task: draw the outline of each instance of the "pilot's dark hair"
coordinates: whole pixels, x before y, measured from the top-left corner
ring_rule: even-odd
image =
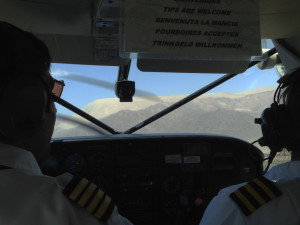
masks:
[[[289,78],[290,77],[287,81],[286,86],[282,91],[281,95],[279,97],[282,103],[286,105],[287,105],[288,108],[290,112],[292,127],[294,128],[293,131],[296,138],[298,140],[298,139],[300,136],[300,67],[289,74]],[[299,144],[297,140],[295,143],[299,148],[300,146],[300,142]]]
[[[298,99],[299,105],[300,106],[300,68],[296,70],[295,70],[288,75],[291,76],[290,80],[285,88],[284,88],[280,97],[284,104],[289,106],[290,105],[292,104],[293,99]]]
[[[0,21],[0,82],[6,77],[11,76],[16,73],[21,72],[20,75],[25,73],[31,75],[38,76],[45,71],[49,71],[50,67],[51,59],[47,46],[40,40],[36,36],[29,32],[24,31],[13,25],[6,22]],[[32,44],[29,47],[28,44]],[[32,49],[31,46],[35,46]]]
[[[36,36],[29,32],[21,30],[21,29],[11,24],[6,22],[0,21],[0,103],[4,94],[3,90],[9,88],[9,85],[14,85],[15,83],[9,80],[16,80],[20,77],[24,78],[25,77],[41,77],[45,75],[50,69],[51,58],[47,46],[40,40]],[[0,142],[11,144],[11,140],[0,133]],[[6,110],[5,108],[0,110]]]

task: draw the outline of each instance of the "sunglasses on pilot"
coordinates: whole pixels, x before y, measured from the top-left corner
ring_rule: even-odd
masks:
[[[54,83],[51,93],[52,92],[56,97],[60,98],[62,94],[64,86],[65,86],[65,84],[63,80],[57,81],[59,80],[53,79]]]

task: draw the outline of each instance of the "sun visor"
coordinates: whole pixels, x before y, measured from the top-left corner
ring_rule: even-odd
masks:
[[[283,39],[273,40],[274,45],[276,48],[285,70],[288,73],[292,72],[298,68],[300,68],[300,44],[299,39],[294,38],[296,39]]]
[[[164,1],[158,0],[126,0],[122,1],[124,10],[121,16],[123,23],[120,27],[121,38],[120,39],[120,56],[126,58],[138,58],[138,68],[143,71],[168,72],[217,73],[239,73],[245,71],[253,57],[261,57],[261,46],[259,12],[259,0],[244,1],[242,5],[240,1],[202,0],[168,0]]]
[[[198,61],[194,60],[172,60],[150,59],[137,59],[137,65],[138,69],[144,72],[159,72],[194,73],[241,73],[245,71],[248,67],[250,61],[219,61],[207,60],[209,61],[201,60]]]

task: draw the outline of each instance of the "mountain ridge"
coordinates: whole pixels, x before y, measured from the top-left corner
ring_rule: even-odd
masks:
[[[189,95],[172,95],[168,96],[162,96],[158,97],[163,101],[161,102],[153,101],[153,98],[149,97],[141,97],[134,97],[133,102],[125,103],[120,103],[118,98],[113,98],[99,99],[92,102],[83,108],[83,112],[84,111],[99,119],[107,117],[107,116],[122,110],[128,110],[135,111],[143,109],[159,103],[168,106],[188,96]],[[199,97],[192,101],[199,99],[214,98],[228,98],[233,99],[245,97],[246,95],[250,95],[257,94],[268,91],[273,91],[276,89],[273,87],[269,87],[267,88],[261,88],[243,92],[237,93],[211,93],[205,94]]]
[[[272,102],[275,88],[262,88],[240,93],[228,93],[206,94],[177,109],[176,110],[139,130],[135,133],[192,133],[211,133],[229,135],[249,141],[259,138],[261,135],[260,126],[254,124],[254,118],[259,117],[263,109],[269,106]],[[181,94],[180,96],[166,96],[160,98],[166,102],[162,103],[153,102],[144,104],[140,99],[134,99],[134,103],[126,103],[126,108],[125,106],[117,111],[115,108],[110,111],[114,104],[121,106],[124,103],[117,103],[118,99],[110,100],[104,99],[90,103],[84,110],[96,118],[119,131],[124,131],[166,108],[168,106],[174,103],[173,101],[183,97]],[[81,129],[76,125],[70,125],[59,121],[55,129],[54,137],[79,136],[98,135],[96,132],[85,129]],[[104,116],[100,115],[103,111],[97,111],[105,102],[106,112],[111,114]],[[138,102],[136,107],[127,107]],[[71,116],[76,119],[80,116]]]

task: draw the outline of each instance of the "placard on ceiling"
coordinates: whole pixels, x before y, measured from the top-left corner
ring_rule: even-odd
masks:
[[[121,46],[120,54],[126,57],[136,55],[140,58],[149,59],[199,60],[238,61],[249,61],[251,56],[261,56],[261,48],[259,14],[259,0],[150,0],[125,0],[123,39],[120,44]]]

